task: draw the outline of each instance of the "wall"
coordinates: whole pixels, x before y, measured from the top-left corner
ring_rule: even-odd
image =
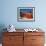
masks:
[[[31,27],[42,27],[46,28],[46,6],[45,8],[46,1],[45,0],[41,1],[43,0],[18,0],[20,1],[16,0],[2,0],[0,1],[1,3],[1,9],[0,22],[0,26],[2,24],[6,26],[10,24],[13,24],[16,28],[20,28]],[[35,7],[35,22],[17,22],[17,7],[29,7],[27,6],[31,7]],[[21,24],[20,25],[20,23],[21,23]]]

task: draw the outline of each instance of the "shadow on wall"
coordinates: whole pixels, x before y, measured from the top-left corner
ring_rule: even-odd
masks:
[[[0,24],[0,43],[2,43],[2,38],[3,34],[1,34],[7,30],[5,29],[4,31],[4,28],[6,28],[4,24]]]

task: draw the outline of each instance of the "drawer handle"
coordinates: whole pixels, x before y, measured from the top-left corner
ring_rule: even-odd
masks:
[[[37,39],[33,39],[31,40],[35,40]]]
[[[8,38],[11,40],[13,40],[13,38]]]
[[[13,40],[11,38],[8,39]]]

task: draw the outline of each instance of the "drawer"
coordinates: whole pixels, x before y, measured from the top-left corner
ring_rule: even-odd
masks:
[[[23,46],[23,44],[2,44],[2,46]]]
[[[24,43],[27,44],[43,44],[44,42],[44,36],[30,36],[32,37],[28,36],[25,36],[24,39]]]
[[[32,43],[35,44],[43,44],[44,42],[44,36],[32,36]]]
[[[4,36],[3,39],[3,43],[7,43],[6,44],[10,43],[19,42],[23,41],[23,36]]]
[[[2,44],[2,46],[16,46],[13,44]]]
[[[31,38],[32,39],[33,38],[29,36],[25,36],[27,37],[24,37],[24,46],[31,46],[32,42]]]
[[[44,46],[44,44],[30,44],[33,46]]]
[[[24,36],[24,40],[32,40],[32,36]]]
[[[23,36],[23,32],[4,32],[3,35],[6,36]]]
[[[30,35],[35,36],[44,36],[44,32],[24,32],[24,36],[32,36]]]

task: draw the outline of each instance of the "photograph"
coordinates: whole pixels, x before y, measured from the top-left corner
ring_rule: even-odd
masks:
[[[35,7],[18,7],[17,13],[18,11],[17,15],[18,13],[17,18],[17,20],[20,21],[26,21],[24,22],[29,21],[34,21],[35,19]]]

